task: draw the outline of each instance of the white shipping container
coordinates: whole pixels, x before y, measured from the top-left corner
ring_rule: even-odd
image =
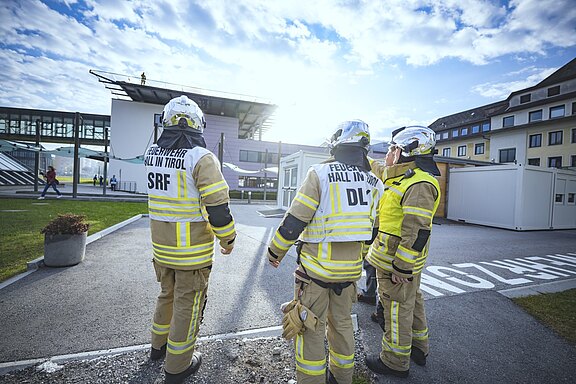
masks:
[[[576,205],[574,201],[576,193],[576,172],[566,170],[509,164],[482,167],[466,168],[451,168],[449,174],[447,219],[522,231],[523,230],[561,229],[576,228]]]
[[[288,209],[298,189],[303,182],[311,165],[320,163],[326,160],[330,157],[328,153],[324,154],[299,151],[281,159],[278,177],[278,185],[277,204],[280,209]]]

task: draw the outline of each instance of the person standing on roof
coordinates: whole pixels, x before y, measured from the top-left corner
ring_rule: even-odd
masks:
[[[382,350],[380,354],[366,357],[366,363],[369,369],[376,373],[401,377],[408,377],[411,357],[417,365],[425,365],[429,349],[427,323],[422,292],[420,288],[421,274],[427,259],[433,218],[440,201],[440,187],[436,178],[440,173],[433,159],[435,143],[435,132],[425,127],[414,126],[401,128],[394,131],[384,165],[376,161],[372,161],[372,169],[384,182],[386,190],[380,204],[379,233],[369,252],[367,259],[376,269],[379,299],[384,309],[385,330],[382,341]]]
[[[141,77],[141,85],[145,85],[146,81],[146,76],[144,72],[142,72]]]
[[[150,359],[157,360],[164,358],[165,383],[170,384],[182,383],[187,377],[197,372],[201,363],[201,355],[195,348],[199,327],[202,321],[214,251],[214,235],[218,238],[222,254],[231,254],[236,234],[234,221],[229,209],[229,188],[220,170],[220,165],[216,156],[207,149],[203,134],[206,125],[203,113],[196,103],[184,95],[169,101],[165,106],[162,117],[163,131],[157,143],[152,145],[145,153],[145,162],[147,177],[148,201],[153,253],[153,262],[157,279],[161,286],[161,292],[158,298],[152,326],[152,342]]]
[[[277,267],[291,246],[301,237],[297,248],[298,258],[295,276],[294,300],[282,306],[283,317],[283,336],[287,339],[295,338],[295,355],[297,380],[299,384],[325,383],[352,384],[355,345],[351,315],[352,304],[357,300],[356,282],[360,279],[362,272],[362,252],[364,243],[371,243],[377,234],[378,203],[383,192],[383,184],[371,171],[367,156],[370,140],[368,125],[359,119],[342,123],[329,141],[332,157],[325,162],[311,166],[304,181],[269,245],[267,255],[270,265]],[[329,354],[328,371],[326,359],[325,336],[328,340]]]

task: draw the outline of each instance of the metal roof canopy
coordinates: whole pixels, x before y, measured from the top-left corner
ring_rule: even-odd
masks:
[[[96,70],[88,71],[99,79],[115,97],[134,101],[160,105],[165,105],[169,100],[184,94],[196,102],[205,114],[239,118],[239,138],[254,139],[258,133],[262,134],[270,128],[273,123],[273,115],[278,106],[254,97],[230,93],[212,91],[164,82],[152,81],[147,80],[145,85],[140,84],[140,77],[134,77]]]

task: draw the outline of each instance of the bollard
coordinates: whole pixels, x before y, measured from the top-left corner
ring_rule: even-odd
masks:
[[[245,199],[244,198],[244,190],[241,190],[241,200]]]
[[[252,203],[251,202],[251,199],[252,191],[248,191],[248,204]]]

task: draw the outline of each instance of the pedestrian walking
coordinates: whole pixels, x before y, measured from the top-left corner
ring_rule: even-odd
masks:
[[[351,316],[352,303],[357,299],[356,281],[360,279],[362,272],[362,253],[363,243],[371,243],[377,234],[378,203],[383,191],[383,184],[371,171],[367,156],[370,140],[368,125],[359,119],[342,123],[329,141],[332,158],[323,163],[312,166],[269,245],[267,256],[271,265],[277,268],[290,247],[300,238],[297,248],[298,258],[293,300],[283,306],[283,336],[287,339],[294,338],[297,381],[301,384],[328,383],[352,384],[354,361],[354,337]],[[329,363],[326,362],[325,337],[327,338],[329,351]]]
[[[169,101],[164,108],[162,122],[164,129],[158,141],[147,150],[145,163],[148,183],[149,213],[153,252],[153,261],[157,279],[162,289],[158,297],[152,325],[151,360],[164,359],[165,383],[170,384],[182,383],[187,377],[197,372],[202,360],[195,348],[199,328],[202,321],[214,251],[214,235],[218,238],[222,254],[231,254],[236,236],[234,221],[229,209],[229,188],[221,172],[218,159],[207,149],[203,134],[205,122],[203,113],[196,103],[184,95]]]
[[[379,298],[384,309],[385,329],[382,341],[381,354],[367,357],[366,362],[369,369],[380,374],[404,377],[409,376],[410,358],[418,365],[425,365],[429,350],[428,329],[422,292],[420,288],[421,274],[427,258],[433,218],[440,201],[440,188],[436,178],[440,173],[433,159],[436,144],[434,131],[425,127],[403,127],[394,131],[384,165],[372,160],[372,169],[384,182],[386,188],[380,206],[380,226],[377,240],[372,244],[367,259],[376,269]]]
[[[61,192],[56,187],[59,183],[59,182],[56,177],[56,169],[52,166],[48,166],[48,169],[45,175],[46,183],[40,197],[37,198],[40,200],[45,199],[45,196],[47,191],[51,186],[57,194],[57,198],[61,198],[62,196]]]
[[[116,191],[117,181],[116,177],[115,176],[114,174],[110,180],[110,184],[111,188],[112,191]]]

